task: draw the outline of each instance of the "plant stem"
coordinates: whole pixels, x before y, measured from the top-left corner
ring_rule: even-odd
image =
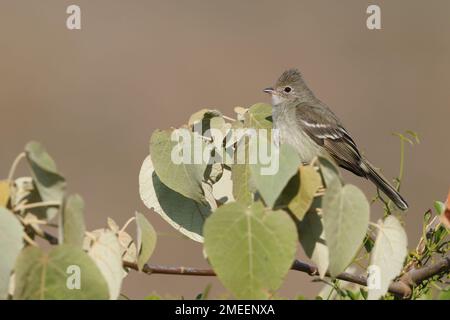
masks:
[[[8,176],[8,180],[11,186],[13,182],[13,178],[16,170],[18,166],[18,165],[22,159],[26,157],[26,156],[25,152],[22,152],[16,157],[10,169]]]

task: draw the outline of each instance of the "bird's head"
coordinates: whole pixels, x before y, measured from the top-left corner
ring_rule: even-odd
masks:
[[[296,69],[289,69],[283,73],[277,81],[274,87],[270,87],[263,90],[266,93],[270,94],[272,98],[272,104],[275,106],[281,103],[288,102],[293,102],[298,100],[310,92],[305,83],[300,72]]]

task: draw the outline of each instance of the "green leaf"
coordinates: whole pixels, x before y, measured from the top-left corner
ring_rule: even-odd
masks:
[[[37,142],[30,142],[25,147],[27,159],[32,170],[33,178],[40,196],[43,201],[53,201],[62,202],[66,187],[66,181],[60,174],[57,169],[55,163],[48,153],[47,153],[42,145]],[[58,209],[54,207],[51,207],[46,209],[46,219],[51,220],[57,213]]]
[[[14,266],[16,259],[20,252],[23,246],[23,228],[12,212],[11,212],[5,208],[0,208],[0,250],[1,254],[0,263],[0,300],[6,299],[8,292],[10,278],[11,272]]]
[[[82,249],[68,245],[60,245],[51,250],[49,253],[44,253],[40,248],[34,247],[28,247],[22,251],[17,260],[15,270],[15,287],[14,298],[19,300],[28,299],[34,300],[41,299],[47,299],[51,300],[58,299],[62,300],[67,299],[109,299],[108,286],[101,273],[93,261]],[[80,281],[80,285],[79,289],[75,286],[77,277]]]
[[[403,264],[407,255],[407,235],[397,218],[391,215],[385,218],[385,221],[378,221],[378,232],[374,247],[372,251],[370,266],[375,271],[369,275],[368,282],[376,284],[370,288],[369,286],[368,300],[376,300],[386,294],[390,283],[395,277],[399,275],[403,267]]]
[[[84,246],[90,256],[97,266],[107,283],[109,291],[110,300],[115,300],[119,297],[123,277],[124,275],[122,264],[122,259],[121,255],[122,251],[121,247],[116,235],[110,229],[100,229],[89,233],[86,238]]]
[[[368,291],[365,289],[361,287],[360,288],[360,293],[363,299],[366,300],[367,300],[368,296]]]
[[[374,246],[374,241],[370,236],[369,234],[366,234],[366,236],[364,240],[364,246],[367,253],[370,253],[372,250]]]
[[[271,153],[272,151],[272,165],[273,167],[278,160],[278,170],[269,170],[274,171],[264,175],[263,169],[269,171],[268,165],[262,165],[260,161],[255,164],[250,165],[252,180],[268,207],[273,207],[277,199],[291,178],[296,173],[301,162],[297,152],[289,144],[282,144],[279,149],[272,144]],[[251,140],[250,144],[250,150],[257,150],[256,147],[251,146],[257,140]],[[258,142],[260,145],[266,141],[264,138],[260,137]]]
[[[450,300],[450,287],[449,289],[443,290],[439,293],[438,299],[441,300]]]
[[[342,187],[340,181],[336,179],[329,183],[325,194],[323,198],[323,210],[324,228],[329,251],[329,270],[331,275],[335,277],[344,271],[354,258],[364,239],[368,227],[370,210],[368,201],[362,191],[353,185],[347,185]]]
[[[250,205],[253,201],[253,193],[256,191],[251,178],[250,160],[249,149],[249,136],[239,136],[236,132],[234,139],[237,144],[234,150],[234,157],[233,155],[234,162],[231,166],[232,177],[233,185],[233,194],[235,199],[245,204]],[[235,126],[241,122],[237,121],[233,125]],[[238,131],[243,128],[237,128]]]
[[[439,201],[435,201],[434,203],[434,207],[438,214],[439,215],[441,215],[445,210],[445,204],[443,202]]]
[[[214,270],[223,284],[239,299],[262,299],[269,298],[281,285],[284,277],[290,269],[295,256],[297,241],[296,226],[290,217],[283,211],[273,211],[265,209],[261,203],[256,203],[248,208],[240,202],[234,202],[220,207],[208,218],[204,229],[206,253]]]
[[[176,153],[178,142],[171,140],[171,135],[173,131],[164,131],[156,130],[152,135],[150,143],[150,151],[155,171],[159,179],[169,188],[181,194],[186,197],[194,200],[200,203],[206,202],[203,190],[201,185],[206,167],[206,162],[201,159],[200,164],[189,164],[184,163],[176,164],[172,159],[172,152]],[[179,146],[186,146],[186,150],[191,150],[191,157],[185,157],[192,163],[194,162],[194,149],[195,145],[204,146],[204,140],[195,134],[189,134],[190,141],[180,141]]]
[[[316,193],[319,188],[322,184],[321,178],[319,174],[313,166],[301,166],[299,170],[299,174],[292,178],[298,180],[299,187],[294,190],[298,191],[288,204],[288,207],[295,216],[301,221],[310,207],[314,199]]]
[[[325,234],[323,226],[323,219],[318,214],[316,210],[309,210],[302,220],[298,222],[299,238],[301,244],[305,253],[314,263],[317,267],[321,278],[324,278],[328,269],[329,263],[329,253],[325,238]]]
[[[153,227],[147,219],[140,213],[136,212],[137,235],[137,239],[138,257],[137,262],[139,270],[141,270],[145,264],[150,258],[155,248],[157,239],[156,233]]]
[[[232,179],[233,183],[232,185],[233,191],[233,195],[236,200],[248,205],[250,205],[253,201],[253,194],[252,190],[253,190],[251,178],[251,170],[249,164],[236,164],[231,167]]]
[[[84,202],[80,195],[75,194],[68,197],[61,215],[61,221],[62,241],[59,243],[69,244],[80,247],[82,247],[86,229],[85,230],[84,215]]]
[[[203,225],[205,220],[211,213],[213,204],[201,204],[174,191],[163,184],[154,171],[152,161],[150,155],[144,160],[139,177],[139,186],[141,199],[148,208],[152,209],[156,212],[173,227],[180,232],[191,239],[199,242],[203,242]]]
[[[320,156],[319,155],[316,161],[315,160],[315,165],[319,166],[323,182],[326,188],[333,180],[337,178],[338,180],[342,182],[342,178],[340,174],[339,170],[335,162],[331,158]]]
[[[10,190],[9,181],[7,180],[1,180],[0,183],[0,207],[6,207],[8,203],[8,201],[10,197]]]
[[[251,172],[249,164],[234,164],[231,168],[231,172],[233,184],[232,185],[234,198],[239,201],[245,204],[250,205],[253,200],[253,196],[251,184]]]
[[[273,126],[272,121],[272,106],[268,104],[262,103],[258,103],[251,106],[245,114],[244,124],[247,128],[264,129],[272,129]]]

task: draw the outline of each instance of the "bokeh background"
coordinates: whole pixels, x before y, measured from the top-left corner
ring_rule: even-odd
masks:
[[[341,118],[365,154],[390,177],[397,175],[399,163],[399,140],[390,133],[411,129],[420,133],[421,145],[406,149],[406,173],[402,190],[410,205],[406,223],[411,247],[415,246],[421,231],[422,214],[438,199],[443,199],[449,190],[449,181],[450,61],[450,2],[446,0],[420,1],[407,0],[387,1],[346,0],[342,1],[242,1],[238,0],[142,1],[99,0],[47,1],[1,0],[0,8],[0,173],[5,178],[14,158],[31,138],[43,142],[68,180],[71,192],[80,192],[87,204],[87,223],[90,230],[105,226],[108,215],[122,225],[137,209],[145,213],[161,235],[151,263],[205,267],[201,245],[181,237],[157,215],[144,207],[138,195],[138,175],[141,164],[148,152],[149,137],[154,129],[180,125],[186,122],[190,114],[203,107],[215,107],[232,117],[234,107],[269,101],[261,90],[274,82],[281,72],[288,67],[298,67],[318,97],[331,106]],[[213,297],[224,297],[225,290],[216,279],[201,277],[130,274],[122,291],[131,298],[142,298],[154,291],[164,296],[193,298],[211,282]],[[311,278],[299,272],[291,272],[280,293],[287,298],[301,293],[312,298],[323,284],[311,283]],[[382,11],[382,31],[369,31],[366,27],[366,9],[369,4],[379,4]],[[66,30],[66,6],[78,4],[82,11],[82,31]],[[357,184],[372,198],[375,189],[366,181],[346,176],[349,182]],[[379,218],[379,207],[373,207],[372,222]]]

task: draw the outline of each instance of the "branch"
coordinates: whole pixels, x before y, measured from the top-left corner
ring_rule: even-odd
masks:
[[[417,286],[429,279],[437,275],[450,271],[450,256],[447,256],[435,263],[418,269],[412,269],[406,273],[397,280],[390,284],[388,291],[401,299],[406,299],[411,297],[413,287]],[[147,274],[189,275],[196,276],[216,276],[214,270],[207,268],[179,267],[145,264],[142,271]],[[305,273],[311,276],[319,276],[319,272],[317,267],[298,260],[295,260],[291,268],[293,270]],[[367,277],[344,272],[336,277],[337,279],[365,286],[367,286]],[[50,244],[58,244],[58,239],[45,231],[44,237]],[[139,271],[137,264],[132,262],[123,261],[123,266],[134,270]],[[331,277],[327,272],[326,276]]]
[[[406,273],[398,280],[393,282],[389,287],[388,291],[398,297],[404,299],[411,297],[413,287],[419,285],[426,280],[437,275],[450,270],[450,256],[432,265],[417,269],[413,269]],[[205,276],[216,276],[215,272],[211,269],[206,269],[187,267],[176,267],[145,264],[142,271],[147,274],[161,274],[182,275]],[[311,276],[319,276],[318,268],[312,265],[296,260],[295,260],[290,270],[294,270],[306,273]],[[367,286],[367,277],[352,274],[344,272],[337,276],[337,279],[358,284],[363,286]],[[137,264],[132,262],[124,261],[123,263],[124,267],[139,271]],[[326,276],[330,276],[328,272]]]
[[[424,267],[419,269],[412,269],[406,273],[398,280],[392,283],[389,288],[400,293],[399,297],[404,298],[409,298],[412,293],[412,288],[419,285],[425,281],[433,277],[449,271],[450,271],[450,256],[447,256],[435,263]]]
[[[211,269],[206,269],[187,267],[177,267],[156,265],[152,265],[144,264],[142,272],[149,274],[160,274],[183,275],[206,276],[216,276],[215,272]],[[139,271],[138,267],[136,263],[129,262],[127,261],[123,261],[123,266],[134,270]]]

